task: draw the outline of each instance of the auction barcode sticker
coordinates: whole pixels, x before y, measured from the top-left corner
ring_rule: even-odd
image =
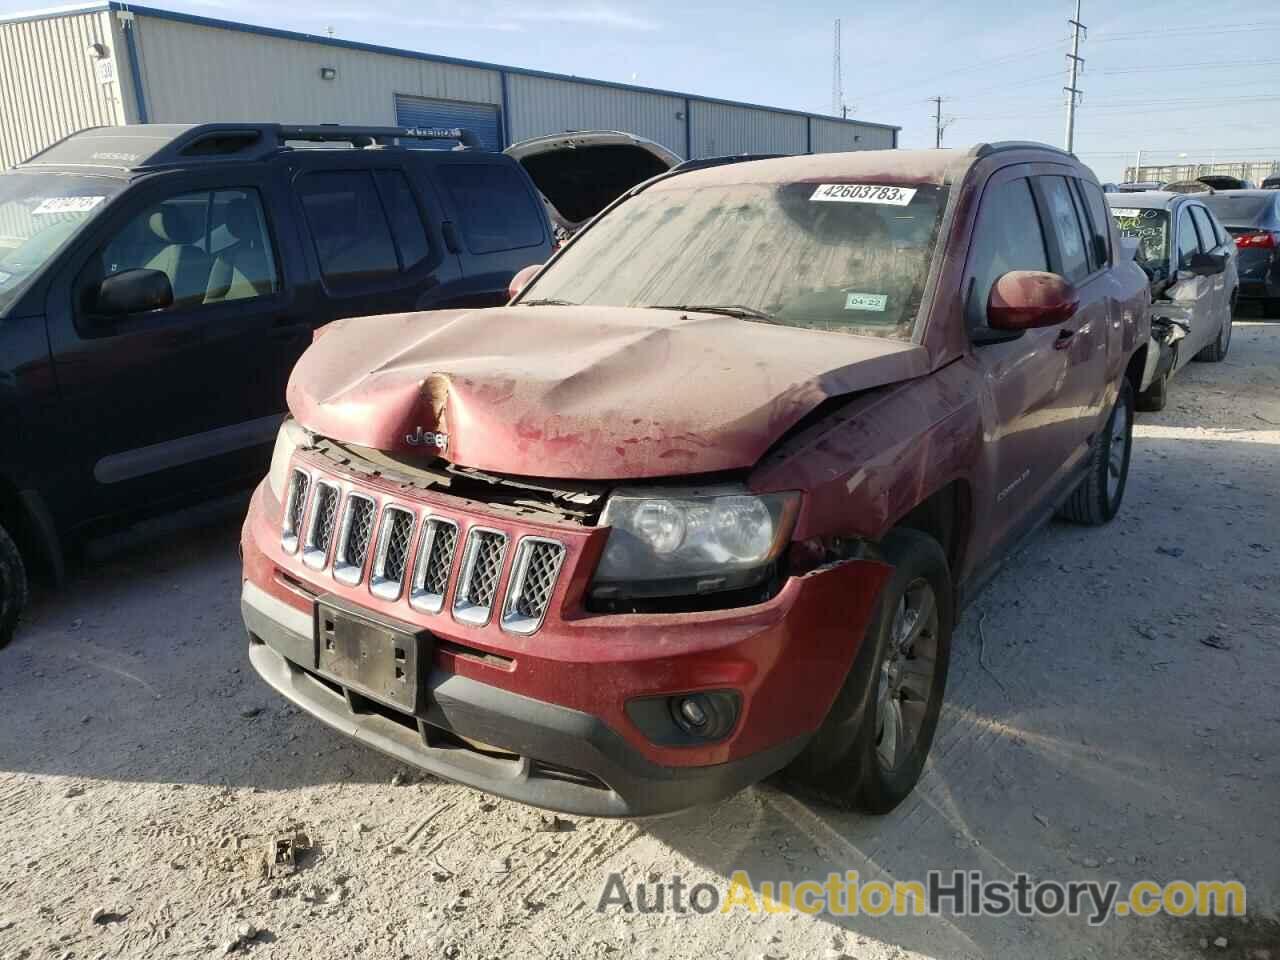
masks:
[[[69,197],[57,197],[44,199],[31,213],[35,214],[52,214],[88,212],[104,201],[106,196],[71,196]]]
[[[883,185],[842,183],[844,184],[820,184],[810,198],[811,202],[847,202],[905,206],[909,204],[916,193],[917,189]]]
[[[1130,208],[1112,207],[1112,214],[1117,217],[1130,217],[1134,218],[1138,217],[1140,212],[1138,208]]]

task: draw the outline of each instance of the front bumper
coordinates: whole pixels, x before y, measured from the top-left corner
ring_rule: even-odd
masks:
[[[281,547],[280,507],[264,483],[253,497],[242,535],[244,579],[242,607],[255,668],[277,690],[335,728],[425,770],[512,799],[583,815],[642,816],[672,811],[728,795],[786,765],[820,726],[856,654],[889,568],[871,560],[858,560],[791,577],[770,601],[752,606],[699,613],[600,615],[585,609],[584,598],[604,530],[514,519],[432,493],[395,490],[394,498],[372,481],[343,473],[336,481],[383,504],[455,516],[463,536],[474,525],[502,530],[513,543],[525,535],[554,536],[566,543],[566,558],[545,620],[535,634],[508,634],[495,622],[472,624],[451,615],[449,602],[435,615],[374,594],[365,575],[355,586],[340,582],[329,568],[313,569]],[[319,672],[313,610],[321,596],[356,608],[368,615],[431,634],[431,662],[420,668],[419,706],[413,715],[353,692]],[[678,743],[646,732],[628,708],[637,700],[719,689],[739,697],[737,721],[728,734],[716,740]]]
[[[289,658],[313,644],[310,619],[246,582],[242,597],[242,611],[250,636],[249,659],[260,676],[282,695],[331,727],[405,763],[498,796],[573,814],[616,817],[639,817],[670,812],[728,796],[782,768],[801,751],[808,737],[797,737],[741,760],[701,767],[667,768],[647,760],[598,718],[565,707],[529,698],[462,676],[433,669],[426,683],[428,705],[415,718],[360,701]],[[440,735],[441,731],[487,743],[498,742],[513,752],[511,757],[490,755]]]

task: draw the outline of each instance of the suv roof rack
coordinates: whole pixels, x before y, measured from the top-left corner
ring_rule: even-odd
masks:
[[[194,159],[209,161],[252,161],[307,144],[346,144],[353,149],[385,149],[405,146],[404,141],[457,141],[455,149],[474,150],[483,148],[473,131],[460,127],[438,128],[363,126],[334,124],[298,125],[271,123],[211,123],[203,124],[152,124],[91,128],[72,134],[29,159],[25,165],[105,167],[130,171],[190,163]]]
[[[981,142],[976,144],[969,149],[968,155],[976,160],[996,153],[1013,150],[1028,149],[1034,149],[1047,150],[1065,156],[1075,158],[1075,154],[1047,143],[1032,141],[1007,140],[1009,141]]]

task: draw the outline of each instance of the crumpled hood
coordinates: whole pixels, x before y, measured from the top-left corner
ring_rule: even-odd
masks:
[[[616,480],[696,474],[750,467],[790,427],[825,399],[921,375],[928,370],[928,352],[913,343],[774,326],[722,316],[636,308],[520,306],[472,311],[443,311],[355,318],[330,325],[298,362],[286,393],[290,410],[305,427],[330,438],[381,450],[436,455],[432,434],[445,434],[443,456],[452,463],[482,470],[531,477]]]

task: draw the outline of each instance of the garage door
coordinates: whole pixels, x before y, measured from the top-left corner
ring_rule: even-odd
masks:
[[[432,99],[402,95],[395,95],[397,125],[407,127],[463,127],[471,130],[479,139],[485,149],[496,151],[503,149],[500,109],[495,105]],[[453,144],[444,141],[430,145],[444,149],[450,148]]]

